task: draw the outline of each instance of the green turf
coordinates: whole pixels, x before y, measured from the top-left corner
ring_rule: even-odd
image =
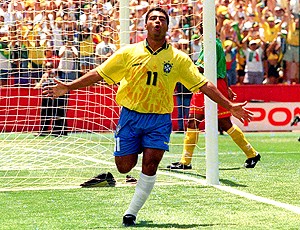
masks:
[[[134,186],[127,186],[124,181],[125,176],[118,173],[113,164],[111,135],[75,134],[65,138],[34,138],[29,134],[2,135],[0,137],[0,145],[8,149],[1,151],[0,170],[0,180],[2,191],[0,195],[0,229],[122,229],[121,223],[123,213],[129,204],[134,190]],[[300,229],[300,214],[274,205],[256,201],[211,187],[197,182],[205,179],[204,135],[200,135],[199,143],[192,162],[193,170],[181,172],[170,172],[164,169],[166,165],[180,159],[182,148],[183,134],[173,134],[171,138],[170,152],[166,153],[161,163],[156,185],[150,197],[139,214],[137,229],[268,229]],[[300,207],[300,150],[299,133],[246,133],[246,137],[261,154],[262,158],[255,169],[245,169],[241,167],[246,158],[228,136],[219,136],[219,170],[220,184],[234,189],[282,203]],[[117,187],[101,188],[69,188],[66,186],[77,186],[86,179],[98,173],[110,170],[117,179]],[[132,170],[131,175],[138,177],[139,170]],[[100,137],[102,141],[102,147],[97,144]],[[178,176],[186,176],[188,179],[178,179]],[[33,191],[25,190],[30,188],[38,189]],[[14,151],[9,153],[10,148]],[[58,187],[62,189],[53,189]]]

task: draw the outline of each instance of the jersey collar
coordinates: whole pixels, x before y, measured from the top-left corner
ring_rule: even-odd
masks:
[[[161,47],[155,51],[152,50],[148,43],[147,39],[144,40],[144,45],[148,50],[151,54],[156,55],[163,50],[168,48],[169,46],[165,40],[165,43],[161,46],[163,47]]]

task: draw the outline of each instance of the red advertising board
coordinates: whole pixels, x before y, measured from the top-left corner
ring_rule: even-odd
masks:
[[[289,130],[299,130],[300,123],[293,127],[289,126],[295,115],[300,115],[299,109],[300,103],[300,85],[249,85],[245,86],[231,86],[238,96],[238,101],[248,101],[247,107],[254,112],[254,120],[250,123],[242,124],[238,121],[233,121],[245,131],[269,131],[278,130],[282,131]],[[67,116],[69,129],[80,131],[105,131],[114,129],[118,120],[120,108],[116,104],[114,97],[118,87],[100,86],[95,86],[84,89],[72,91],[69,99]],[[0,90],[0,132],[30,132],[39,130],[40,118],[41,91],[31,88],[3,87]],[[173,122],[173,129],[177,130],[177,111],[176,106],[172,114]],[[251,103],[251,101],[259,101],[262,103]]]
[[[293,126],[291,126],[292,121],[293,121],[295,116],[300,116],[300,102],[281,103],[277,102],[275,103],[248,103],[246,108],[253,112],[254,116],[252,122],[246,122],[243,124],[237,119],[233,117],[232,119],[234,123],[238,125],[242,130],[247,131],[283,131],[296,130],[300,130],[300,123]]]

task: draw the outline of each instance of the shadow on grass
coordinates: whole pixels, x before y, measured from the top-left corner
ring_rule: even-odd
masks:
[[[185,229],[197,228],[195,229],[197,229],[201,227],[211,227],[216,226],[223,225],[223,223],[221,224],[180,224],[170,223],[166,223],[156,224],[152,222],[154,221],[141,221],[134,227],[136,228],[141,227],[154,228],[160,229],[165,228]]]
[[[172,170],[164,168],[160,168],[160,170],[165,171],[169,171],[175,173],[181,174],[188,175],[195,177],[199,177],[205,179],[206,179],[206,176],[204,175],[202,175],[192,171],[182,170]],[[220,182],[224,185],[225,185],[233,187],[247,187],[247,186],[243,184],[239,184],[233,181],[226,179],[219,179]],[[233,168],[220,168],[220,170],[239,170],[243,168],[241,167],[237,167]]]
[[[243,169],[243,167],[235,167],[233,168],[221,168],[218,170],[226,171],[230,171]]]
[[[168,223],[163,223],[157,224],[159,223],[153,223],[153,221],[140,221],[134,226],[131,227],[135,229],[138,228],[143,228],[152,229],[150,228],[157,229],[166,229],[170,228],[175,229],[197,229],[201,227],[209,227],[220,226],[224,226],[224,223],[216,224],[186,224]],[[103,227],[89,228],[90,229],[122,229],[126,228],[124,226],[120,226],[120,228],[111,227],[105,226],[107,227]]]

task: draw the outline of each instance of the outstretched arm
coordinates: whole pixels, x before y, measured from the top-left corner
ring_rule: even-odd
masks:
[[[247,111],[244,107],[247,103],[248,102],[238,103],[234,103],[229,100],[224,96],[222,95],[215,85],[210,82],[208,82],[201,87],[200,86],[200,91],[207,95],[210,99],[214,101],[226,109],[231,112],[231,114],[237,118],[242,122],[246,121],[250,121],[252,118],[253,113],[248,110]]]
[[[95,69],[93,69],[81,77],[71,82],[67,83],[65,83],[57,79],[54,80],[56,84],[52,86],[48,86],[43,89],[43,94],[50,97],[55,98],[56,98],[65,94],[69,91],[89,86],[103,79],[97,72]]]

